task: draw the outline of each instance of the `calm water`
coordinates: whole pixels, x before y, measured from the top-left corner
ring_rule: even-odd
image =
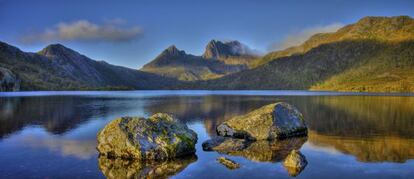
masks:
[[[201,143],[215,135],[215,127],[230,117],[246,113],[269,103],[284,101],[295,105],[302,111],[307,121],[310,131],[307,139],[298,139],[287,147],[299,148],[309,163],[295,178],[414,178],[414,96],[378,96],[367,94],[324,93],[297,91],[225,91],[218,92],[200,91],[139,91],[137,92],[67,92],[3,93],[0,102],[0,178],[103,178],[107,175],[119,178],[127,175],[138,176],[152,176],[151,171],[165,172],[161,175],[176,178],[286,178],[291,177],[281,163],[286,154],[283,150],[277,150],[259,142],[253,150],[226,156],[241,164],[241,169],[229,170],[216,161],[216,158],[224,155],[214,152],[204,152],[201,147]],[[156,112],[171,112],[196,131],[199,137],[196,156],[170,163],[143,167],[139,164],[132,163],[120,163],[99,159],[96,149],[96,132],[112,119],[122,116],[148,116]]]

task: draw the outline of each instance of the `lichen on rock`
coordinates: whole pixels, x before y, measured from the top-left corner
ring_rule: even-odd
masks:
[[[195,154],[195,145],[197,141],[197,134],[186,126],[186,125],[179,122],[171,115],[163,113],[158,113],[148,118],[136,117],[123,117],[113,120],[108,124],[99,132],[97,137],[98,141],[97,149],[101,155],[111,158],[133,159],[140,160],[161,160],[170,159],[187,155]]]
[[[271,104],[262,107],[242,116],[237,116],[232,118],[220,125],[216,128],[218,135],[223,136],[238,138],[244,138],[250,140],[270,140],[281,139],[290,137],[301,136],[307,135],[307,127],[303,115],[292,105],[282,102]]]

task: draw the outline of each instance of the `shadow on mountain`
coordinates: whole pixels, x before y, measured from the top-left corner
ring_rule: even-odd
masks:
[[[106,178],[161,178],[168,178],[182,171],[190,164],[198,160],[196,155],[190,156],[173,160],[161,162],[139,161],[130,160],[114,159],[110,159],[103,156],[100,156],[98,160],[100,169]]]

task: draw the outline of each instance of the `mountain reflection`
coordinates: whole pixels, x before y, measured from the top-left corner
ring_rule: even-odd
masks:
[[[365,162],[380,162],[384,161],[397,162],[403,162],[410,159],[414,159],[414,117],[414,97],[368,96],[281,96],[278,97],[263,96],[211,95],[213,96],[167,96],[132,98],[111,98],[68,96],[26,97],[0,98],[0,140],[8,135],[20,131],[26,126],[37,125],[42,127],[48,132],[61,135],[66,132],[74,130],[90,120],[109,115],[118,117],[133,114],[150,114],[158,112],[166,112],[175,114],[181,120],[188,123],[201,122],[210,136],[216,136],[215,129],[217,125],[234,116],[241,115],[267,104],[280,101],[284,101],[295,105],[304,115],[311,131],[307,142],[313,145],[325,147],[332,147],[341,152],[355,156],[359,160]],[[258,157],[247,157],[254,160],[263,161]]]
[[[313,145],[325,147],[332,147],[341,152],[346,154],[350,154],[356,157],[357,160],[363,162],[396,162],[403,163],[410,159],[414,159],[414,140],[396,137],[386,136],[377,137],[361,138],[353,138],[338,136],[332,136],[320,135],[314,132],[309,132],[309,142]]]
[[[0,139],[7,135],[20,130],[26,126],[35,125],[43,126],[47,131],[53,134],[61,134],[71,130],[94,117],[107,115],[111,113],[121,112],[133,107],[130,105],[123,105],[125,106],[114,105],[118,100],[110,99],[106,98],[100,99],[87,98],[68,96],[52,96],[50,97],[34,97],[12,98],[0,98]]]

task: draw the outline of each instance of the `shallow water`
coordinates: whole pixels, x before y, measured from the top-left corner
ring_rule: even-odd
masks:
[[[129,91],[127,92],[41,92],[19,93],[0,93],[0,178],[102,178],[106,175],[118,178],[128,176],[153,176],[154,172],[159,172],[157,176],[177,178],[290,178],[292,174],[300,178],[414,178],[414,96],[407,94],[394,94],[390,96],[376,96],[381,94],[292,91]],[[175,114],[181,121],[187,123],[198,135],[196,156],[184,159],[156,165],[128,164],[103,160],[99,160],[96,148],[96,134],[106,123],[120,116],[148,116],[156,112],[167,112]],[[258,143],[248,151],[226,155],[202,150],[201,143],[215,135],[215,127],[222,122],[234,116],[246,113],[264,105],[280,101],[284,101],[295,105],[302,111],[310,129],[308,138],[296,140],[280,147],[271,147],[267,144]],[[285,169],[281,163],[290,148],[299,148],[309,162],[303,171],[294,174]],[[228,169],[215,160],[222,155],[240,163],[241,168],[233,170]]]

